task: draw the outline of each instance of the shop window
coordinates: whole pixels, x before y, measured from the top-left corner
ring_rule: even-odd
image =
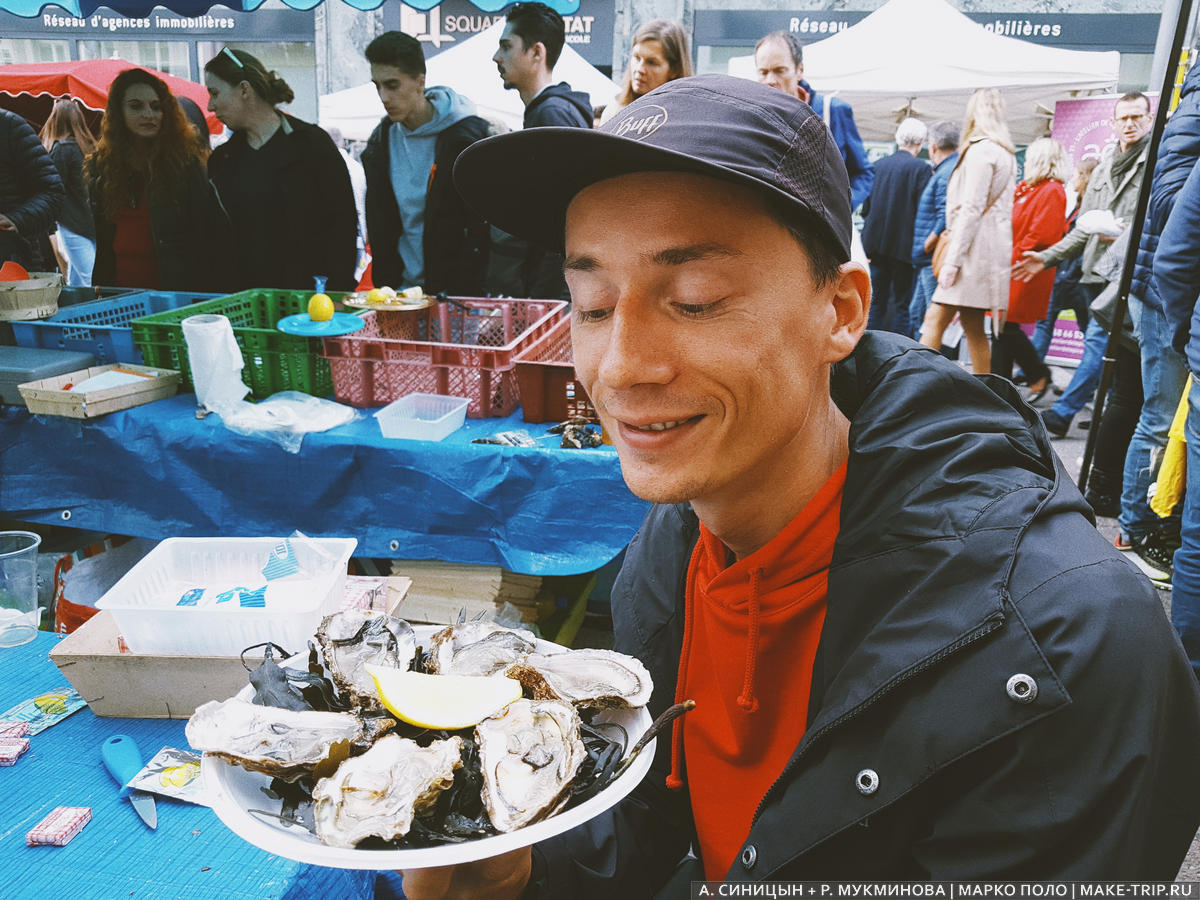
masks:
[[[30,39],[7,39],[0,39],[0,64],[19,64],[70,61],[70,42],[66,40]]]
[[[188,43],[179,41],[136,40],[79,40],[79,54],[82,59],[118,58],[185,79],[189,79]]]

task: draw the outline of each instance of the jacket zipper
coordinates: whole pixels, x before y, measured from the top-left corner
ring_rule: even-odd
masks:
[[[752,817],[751,828],[756,824],[771,794],[788,776],[808,753],[809,748],[831,731],[868,709],[903,683],[920,674],[959,650],[981,639],[1002,625],[1004,620],[1003,612],[992,614],[981,626],[931,656],[896,680],[841,716],[815,732],[800,753],[791,759],[777,778],[763,795]]]

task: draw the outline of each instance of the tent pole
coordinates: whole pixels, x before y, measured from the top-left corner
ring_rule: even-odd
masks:
[[[1081,492],[1085,489],[1093,460],[1097,438],[1101,427],[1106,397],[1113,375],[1120,338],[1128,307],[1128,297],[1150,195],[1158,150],[1171,101],[1184,39],[1188,28],[1192,0],[1179,0],[1175,30],[1170,51],[1169,62],[1163,73],[1158,106],[1151,132],[1146,161],[1135,213],[1130,224],[1130,237],[1121,274],[1112,317],[1113,326],[1107,342],[1088,435],[1078,482]]]

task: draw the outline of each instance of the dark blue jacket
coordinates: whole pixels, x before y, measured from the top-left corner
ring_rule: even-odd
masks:
[[[1200,694],[1181,647],[1147,581],[1096,532],[1090,514],[1033,412],[1002,378],[973,378],[939,355],[898,336],[867,332],[850,358],[834,367],[831,395],[851,423],[840,527],[828,576],[827,608],[813,668],[805,734],[779,778],[763,796],[728,880],[1168,879],[1174,876],[1200,821],[1200,783],[1193,776],[1196,741],[1200,740]],[[682,792],[666,790],[672,734],[660,734],[649,774],[629,796],[589,822],[535,846],[532,897],[581,899],[653,897],[694,842],[688,790],[685,729]],[[649,712],[656,715],[673,702],[683,638],[686,573],[698,530],[694,512],[682,504],[654,506],[630,547],[611,597],[616,649],[641,658],[655,681]],[[1018,672],[1037,685],[1036,696],[1013,691]],[[679,886],[657,896],[690,897],[687,872]],[[928,402],[935,395],[954,398],[952,410]],[[871,788],[858,782],[867,768],[879,775]]]
[[[23,117],[0,108],[0,212],[13,222],[16,231],[0,231],[0,263],[9,260],[31,267],[37,257],[36,242],[55,228],[56,218],[65,199],[64,187],[55,164],[43,147],[36,133]]]
[[[875,182],[870,195],[863,206],[864,224],[862,232],[863,247],[869,258],[884,257],[908,264],[914,232],[914,223],[918,201],[925,186],[931,178],[932,170],[928,163],[903,149],[897,149],[893,154],[878,161],[875,166]]]
[[[829,128],[845,162],[850,182],[852,209],[857,209],[870,195],[874,181],[874,166],[869,160],[858,131],[850,105],[835,97],[831,102]],[[824,99],[803,79],[800,84],[808,94],[810,107],[824,119]]]
[[[930,265],[933,257],[924,251],[924,243],[928,235],[939,233],[946,228],[946,198],[948,182],[958,159],[958,153],[955,152],[941,162],[934,170],[919,199],[913,228],[912,261],[913,265],[919,267]]]
[[[1172,346],[1186,355],[1188,366],[1193,374],[1200,374],[1200,312],[1197,308],[1197,300],[1200,295],[1200,166],[1194,166],[1176,197],[1173,208],[1164,227],[1153,258],[1153,278],[1163,310],[1173,337]]]
[[[1178,193],[1200,154],[1200,66],[1193,66],[1184,80],[1179,104],[1164,128],[1152,179],[1150,199],[1139,245],[1131,292],[1149,306],[1160,310],[1163,306],[1150,271],[1154,254]]]

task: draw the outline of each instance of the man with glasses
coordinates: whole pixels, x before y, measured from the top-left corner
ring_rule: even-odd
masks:
[[[1122,227],[1127,226],[1135,212],[1146,160],[1152,121],[1149,99],[1139,91],[1122,95],[1115,105],[1113,123],[1118,133],[1118,142],[1096,167],[1081,200],[1080,214],[1070,232],[1052,247],[1041,251],[1025,251],[1022,259],[1013,266],[1013,278],[1027,282],[1044,269],[1056,266],[1077,256],[1082,257],[1080,284],[1094,301],[1108,282],[1097,270],[1098,264],[1114,239],[1113,235],[1084,230],[1085,216],[1094,210],[1109,210]],[[1073,417],[1091,397],[1098,381],[1108,334],[1093,316],[1086,330],[1084,355],[1065,393],[1043,416],[1047,429],[1057,437],[1065,437]]]

